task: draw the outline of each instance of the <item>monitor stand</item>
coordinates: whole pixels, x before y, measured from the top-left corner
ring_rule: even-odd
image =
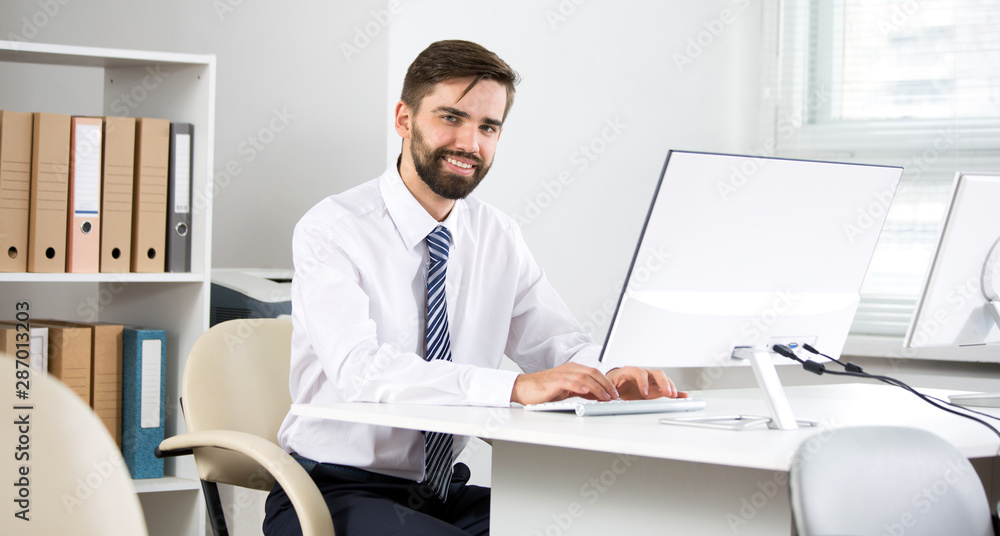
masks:
[[[769,351],[745,347],[735,347],[732,355],[733,359],[749,360],[759,386],[763,392],[770,416],[744,415],[709,417],[688,417],[666,418],[659,420],[664,424],[691,426],[735,430],[742,430],[762,426],[777,430],[793,430],[803,427],[817,426],[816,421],[799,420],[795,419],[771,359],[772,355]]]
[[[980,279],[981,291],[987,302],[986,307],[993,317],[994,321],[1000,326],[1000,238],[998,238],[991,247],[984,262],[982,273]]]
[[[985,306],[986,309],[998,326],[1000,326],[1000,237],[991,247],[983,266],[981,278],[981,291],[987,302]],[[950,402],[957,405],[969,407],[1000,408],[1000,393],[966,393],[966,394],[949,395]]]

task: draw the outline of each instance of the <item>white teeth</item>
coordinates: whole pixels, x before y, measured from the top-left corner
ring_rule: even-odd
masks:
[[[446,160],[450,163],[459,167],[466,169],[470,169],[474,166],[473,165],[465,163],[449,158],[446,157]]]

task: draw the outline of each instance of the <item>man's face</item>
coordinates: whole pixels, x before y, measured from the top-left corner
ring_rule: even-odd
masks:
[[[483,179],[491,166],[501,128],[501,121],[506,103],[506,90],[504,86],[492,80],[479,81],[465,96],[461,95],[472,79],[464,78],[439,83],[433,92],[423,99],[411,125],[410,150],[416,173],[432,192],[446,199],[461,199],[469,195]]]

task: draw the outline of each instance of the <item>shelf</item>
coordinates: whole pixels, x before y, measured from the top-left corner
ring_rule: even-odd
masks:
[[[0,40],[0,61],[20,63],[110,68],[145,66],[151,63],[163,63],[201,65],[214,63],[214,56],[99,48],[93,47],[78,47]]]
[[[160,118],[194,125],[191,184],[191,273],[0,273],[0,319],[12,317],[22,302],[30,304],[31,320],[48,319],[83,322],[103,322],[160,328],[167,332],[164,380],[165,433],[167,437],[187,431],[179,405],[180,387],[188,353],[209,324],[213,184],[211,179],[213,170],[216,69],[215,56],[43,44],[0,40],[0,109],[88,116],[120,116]],[[133,480],[152,536],[205,536],[205,510],[198,473],[191,456],[165,460],[165,478]]]
[[[166,283],[203,282],[205,278],[204,274],[198,273],[0,273],[0,281],[9,282],[48,283],[122,283],[141,282]]]
[[[201,490],[201,484],[199,480],[170,476],[166,476],[161,478],[133,480],[133,484],[137,493],[149,493],[179,491]]]

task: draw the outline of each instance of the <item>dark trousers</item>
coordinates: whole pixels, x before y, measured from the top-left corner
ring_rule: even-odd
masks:
[[[330,508],[337,536],[382,536],[397,535],[460,536],[489,534],[490,488],[466,485],[470,470],[463,464],[458,464],[449,489],[447,502],[443,503],[427,486],[409,481],[348,468],[318,464],[303,463]],[[266,500],[263,533],[268,536],[297,536],[302,534],[299,522],[291,503],[280,484],[276,484]]]

